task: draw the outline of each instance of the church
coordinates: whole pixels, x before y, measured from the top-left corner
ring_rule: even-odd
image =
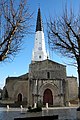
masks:
[[[77,78],[73,76],[67,76],[66,71],[66,66],[62,64],[56,62],[49,59],[49,57],[46,51],[44,33],[43,29],[42,18],[40,8],[38,10],[36,26],[35,36],[34,47],[32,53],[32,58],[31,62],[29,66],[29,72],[23,75],[16,77],[10,77],[6,78],[5,85],[3,89],[3,95],[2,97],[3,101],[5,100],[9,101],[13,103],[20,102],[21,104],[24,103],[28,106],[30,105],[34,107],[35,103],[44,106],[47,104],[50,106],[68,106],[70,101],[75,100],[78,98],[78,89]]]

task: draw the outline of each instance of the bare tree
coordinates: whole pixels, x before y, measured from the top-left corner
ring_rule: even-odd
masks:
[[[20,1],[14,0],[0,0],[0,61],[3,61],[8,58],[11,58],[16,55],[21,48],[22,42],[24,36],[29,33],[30,29],[30,24],[31,16],[32,16],[29,11],[29,6],[27,4],[27,0],[18,0]]]
[[[80,13],[76,15],[75,16],[73,12],[71,8],[69,12],[67,9],[67,7],[64,12],[63,11],[63,15],[59,18],[55,19],[50,18],[49,22],[47,22],[48,30],[48,35],[50,47],[51,49],[56,51],[60,53],[65,57],[67,57],[73,59],[77,65],[78,72],[79,82],[79,93],[78,98],[79,96],[79,103],[80,101]]]

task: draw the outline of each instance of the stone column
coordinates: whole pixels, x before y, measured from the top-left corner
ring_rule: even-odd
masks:
[[[68,81],[66,80],[65,93],[65,101],[66,99],[65,103],[66,101],[66,106],[69,106],[69,92],[68,88],[69,90],[68,85]]]

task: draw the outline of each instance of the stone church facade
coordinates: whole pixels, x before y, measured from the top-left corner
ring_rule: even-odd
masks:
[[[65,90],[65,82],[64,84],[66,77],[66,68],[65,66],[52,61],[47,59],[48,60],[40,61],[39,61],[35,63],[30,64],[29,68],[30,68],[29,72],[30,86],[30,90],[28,91],[32,91],[31,93],[32,97],[32,101],[30,98],[31,101],[30,102],[34,104],[34,103],[39,102],[39,103],[41,102],[44,106],[47,102],[50,105],[63,105],[65,101],[65,97],[66,97],[64,92]]]
[[[66,66],[56,62],[49,59],[45,50],[45,43],[43,30],[41,17],[40,8],[38,10],[37,22],[36,27],[35,42],[34,49],[32,55],[32,60],[30,65],[29,66],[29,73],[27,73],[24,75],[17,77],[10,77],[6,78],[5,87],[4,85],[3,94],[3,100],[6,100],[14,102],[12,103],[19,102],[25,102],[25,104],[33,106],[37,103],[44,106],[45,106],[47,102],[49,106],[67,106],[70,100],[74,100],[78,98],[78,91],[77,78],[72,76],[68,77],[67,78],[66,71]]]

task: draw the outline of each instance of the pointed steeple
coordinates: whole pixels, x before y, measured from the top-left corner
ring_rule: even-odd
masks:
[[[39,7],[38,12],[37,18],[36,29],[35,35],[34,48],[32,54],[32,62],[41,61],[45,60],[46,58],[47,60],[47,54],[45,44],[44,32],[43,31],[42,21],[40,9]]]
[[[38,12],[37,19],[36,28],[36,32],[39,31],[43,31],[42,21],[40,9],[39,7]]]

